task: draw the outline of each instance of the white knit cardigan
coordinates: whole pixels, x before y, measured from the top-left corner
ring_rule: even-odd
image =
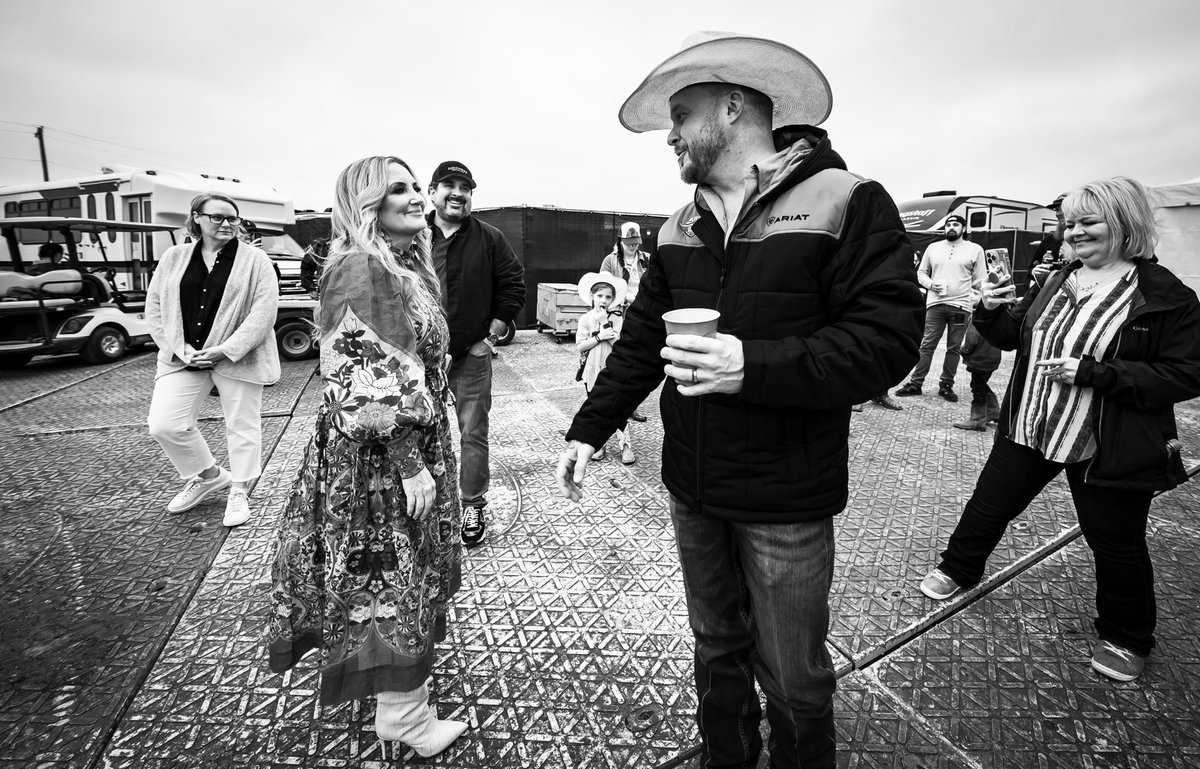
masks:
[[[280,363],[273,331],[278,308],[278,280],[269,258],[263,250],[239,241],[233,265],[205,347],[216,347],[227,357],[216,364],[213,370],[229,378],[256,384],[272,384],[280,378]],[[156,378],[183,369],[185,360],[197,351],[184,340],[180,292],[180,284],[196,244],[186,243],[171,247],[161,256],[147,292],[146,319],[153,339],[159,349]]]

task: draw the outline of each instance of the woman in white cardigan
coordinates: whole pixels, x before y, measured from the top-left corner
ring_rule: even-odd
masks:
[[[181,513],[196,507],[211,495],[231,485],[223,523],[230,527],[244,524],[250,517],[248,486],[261,473],[261,399],[263,386],[278,381],[280,365],[273,332],[278,300],[278,284],[270,259],[262,250],[235,238],[242,219],[235,201],[215,192],[193,198],[185,227],[197,242],[170,247],[160,260],[148,290],[145,316],[158,351],[156,379],[148,420],[151,437],[158,441],[186,484],[167,505],[170,512]],[[230,471],[218,466],[198,427],[197,417],[204,398],[214,386],[219,393],[226,426]]]

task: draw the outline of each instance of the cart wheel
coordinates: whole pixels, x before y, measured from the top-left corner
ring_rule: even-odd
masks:
[[[94,331],[79,353],[80,357],[88,364],[98,364],[115,362],[123,357],[127,349],[127,341],[122,331],[114,326],[103,326]]]
[[[317,353],[317,347],[313,340],[311,326],[304,320],[294,320],[281,325],[275,332],[278,349],[281,357],[286,360],[297,361],[315,357]]]

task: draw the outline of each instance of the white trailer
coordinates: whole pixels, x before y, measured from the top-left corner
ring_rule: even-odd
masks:
[[[293,200],[272,188],[223,177],[148,169],[106,168],[94,176],[0,187],[0,209],[4,218],[61,217],[125,223],[145,223],[183,228],[193,197],[204,192],[219,192],[235,200],[244,219],[252,220],[260,233],[282,235],[285,226],[294,223]],[[115,283],[119,290],[144,290],[148,284],[155,260],[174,242],[182,241],[182,230],[176,233],[131,231],[112,228],[101,234],[73,232],[79,261],[84,266],[104,264],[115,270]],[[38,247],[49,240],[62,243],[62,232],[30,229],[16,231],[18,250],[15,261],[35,262]],[[22,271],[20,263],[14,262],[13,270]],[[102,252],[100,239],[105,238]]]

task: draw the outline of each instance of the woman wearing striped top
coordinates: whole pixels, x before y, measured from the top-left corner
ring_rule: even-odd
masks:
[[[1052,479],[1065,471],[1082,533],[1096,558],[1097,641],[1091,667],[1110,678],[1129,682],[1139,676],[1155,642],[1156,610],[1152,568],[1146,540],[1147,515],[1154,491],[1167,490],[1186,480],[1172,405],[1200,395],[1200,306],[1195,293],[1154,260],[1155,229],[1153,209],[1141,184],[1120,177],[1084,185],[1063,200],[1067,244],[1075,260],[1015,303],[993,284],[985,284],[975,323],[982,336],[1002,349],[1018,351],[1002,407],[996,442],[938,567],[920,583],[923,593],[939,601],[981,581],[985,563],[1008,526]]]

